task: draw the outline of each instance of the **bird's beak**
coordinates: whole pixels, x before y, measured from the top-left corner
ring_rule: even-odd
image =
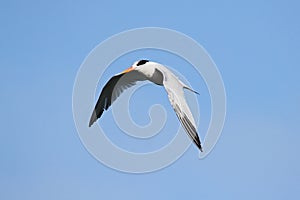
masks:
[[[127,73],[135,69],[131,66],[132,67],[130,67],[127,69],[121,72],[123,75],[123,73]]]

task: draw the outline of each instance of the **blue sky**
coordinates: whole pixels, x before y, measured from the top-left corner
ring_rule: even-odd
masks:
[[[74,1],[9,1],[0,3],[0,16],[1,72],[0,87],[1,91],[0,192],[0,199],[155,199],[177,198],[226,199],[299,199],[300,166],[298,141],[299,141],[300,104],[299,63],[299,1],[253,1],[249,2],[233,1],[220,2],[214,1],[186,1],[180,4],[172,2],[150,1],[143,3],[139,1],[124,2]],[[112,35],[126,30],[146,26],[155,26],[169,28],[185,33],[201,44],[209,53],[217,65],[222,75],[227,94],[227,118],[221,138],[210,155],[203,160],[198,160],[196,148],[192,147],[174,164],[162,170],[150,174],[135,175],[117,172],[101,164],[89,154],[81,143],[75,128],[72,113],[72,91],[77,71],[84,59],[95,46]],[[119,68],[111,68],[99,82],[100,88],[111,75],[122,70],[133,62],[129,57],[123,59],[126,65]],[[193,80],[193,76],[165,57],[164,62],[169,63],[191,81],[192,86],[197,89],[197,80]],[[104,125],[112,121],[110,110],[99,123]],[[168,105],[164,92],[154,91],[163,98],[164,104]],[[170,113],[170,123],[178,124],[176,117]],[[116,134],[111,139],[118,139]],[[122,144],[122,140],[118,140],[118,144]]]

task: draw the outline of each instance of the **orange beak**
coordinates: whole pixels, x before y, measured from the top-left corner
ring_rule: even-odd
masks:
[[[121,72],[122,73],[127,73],[135,69],[131,66],[132,67],[130,67],[127,69]]]

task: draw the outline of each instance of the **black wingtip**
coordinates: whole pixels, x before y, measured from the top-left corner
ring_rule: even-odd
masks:
[[[203,152],[203,150],[201,144],[197,145],[200,151]]]
[[[90,128],[97,119],[97,115],[95,111],[94,110],[90,119],[89,126]]]
[[[194,140],[194,141],[196,145],[199,149],[202,153],[203,151],[200,140],[198,136],[198,134],[195,139]]]

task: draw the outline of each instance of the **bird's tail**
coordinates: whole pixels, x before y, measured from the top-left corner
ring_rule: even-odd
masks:
[[[200,95],[198,92],[192,89],[181,81],[179,82],[182,84],[183,88],[191,91],[199,95]]]

